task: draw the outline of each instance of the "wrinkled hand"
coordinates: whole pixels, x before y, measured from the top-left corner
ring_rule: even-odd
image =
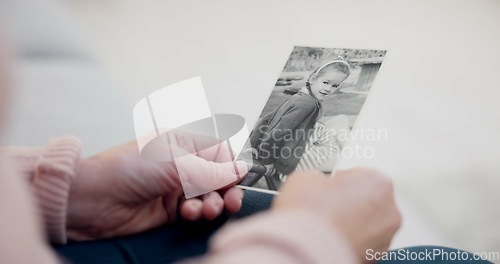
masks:
[[[77,170],[77,176],[71,187],[67,217],[67,235],[70,240],[85,240],[111,237],[131,234],[147,230],[163,224],[175,221],[178,211],[185,220],[195,221],[204,218],[210,220],[220,215],[224,208],[233,213],[239,211],[243,196],[243,190],[231,186],[248,172],[245,162],[233,162],[230,150],[224,143],[208,144],[206,138],[177,133],[175,137],[177,142],[176,149],[182,148],[187,154],[172,161],[159,162],[146,159],[140,156],[137,145],[135,141],[111,149],[90,158],[80,160]],[[199,197],[186,200],[183,199],[183,185],[195,184],[213,190],[219,187],[225,187],[216,192],[212,191]],[[183,184],[178,176],[183,173]]]
[[[346,171],[338,171],[334,177],[328,178],[320,171],[311,171],[296,173],[290,176],[281,190],[281,194],[273,202],[272,210],[295,209],[306,210],[330,221],[334,228],[342,233],[350,244],[360,261],[365,259],[366,249],[372,249],[378,253],[387,250],[393,236],[400,226],[401,217],[395,203],[392,184],[388,178],[376,171],[365,169],[354,169]]]

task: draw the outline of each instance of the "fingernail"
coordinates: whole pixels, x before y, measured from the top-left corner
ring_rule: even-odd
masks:
[[[191,208],[195,211],[197,211],[202,209],[202,203],[193,203],[191,206]]]
[[[217,201],[212,201],[212,205],[215,210],[217,211],[221,208],[221,204]]]

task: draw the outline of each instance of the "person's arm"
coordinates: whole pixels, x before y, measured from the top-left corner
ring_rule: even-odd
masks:
[[[309,171],[295,174],[287,181],[274,201],[270,211],[227,226],[217,233],[212,240],[209,255],[193,260],[192,263],[317,263],[356,263],[365,262],[366,250],[371,249],[377,252],[386,251],[393,236],[399,227],[401,219],[394,200],[392,184],[386,177],[375,171],[363,169],[338,172],[334,177],[328,178],[320,171]]]
[[[53,264],[58,263],[57,257],[50,250],[41,231],[34,199],[31,194],[26,183],[12,166],[12,162],[5,157],[5,155],[0,155],[0,232],[0,262],[5,263],[28,264],[34,263],[47,264]]]
[[[178,213],[186,220],[195,221],[203,218],[210,220],[221,214],[225,208],[229,212],[234,213],[240,209],[243,191],[232,186],[239,178],[245,176],[248,169],[243,161],[232,161],[230,150],[226,144],[217,140],[184,133],[171,132],[171,136],[176,138],[177,145],[163,145],[166,157],[169,148],[177,154],[183,154],[167,161],[160,162],[146,159],[140,155],[136,141],[121,145],[88,158],[79,159],[80,143],[75,137],[66,137],[52,140],[46,148],[4,148],[12,163],[18,167],[22,175],[29,180],[48,234],[52,243],[64,243],[68,240],[92,240],[133,234],[175,221]],[[183,193],[200,191],[199,196],[183,201]]]
[[[240,189],[226,187],[222,193],[211,192],[198,199],[188,199],[179,206],[182,191],[176,170],[171,163],[163,164],[143,159],[138,155],[136,143],[132,142],[107,151],[88,159],[79,159],[80,143],[77,138],[68,137],[51,140],[47,147],[32,148],[22,147],[1,148],[2,154],[0,158],[0,211],[2,215],[0,223],[0,262],[21,264],[27,263],[53,264],[58,262],[57,257],[50,250],[41,231],[41,215],[45,220],[46,228],[53,243],[64,243],[67,237],[82,240],[124,235],[140,232],[160,224],[173,221],[178,208],[181,215],[188,220],[196,220],[200,218],[212,219],[221,213],[224,207],[231,213],[239,210],[243,193]],[[241,177],[248,171],[244,162],[231,162],[229,151],[225,144],[217,144],[205,149],[197,149],[203,142],[195,138],[179,135],[182,142],[179,146],[190,150],[198,155],[187,154],[183,158],[191,170],[186,171],[189,176],[205,176],[200,180],[192,179],[194,183],[199,182],[206,186],[229,179],[236,179],[235,168]],[[121,210],[109,211],[110,207]],[[109,217],[104,220],[101,215]]]
[[[230,225],[223,229],[212,239],[210,252],[207,258],[196,260],[203,263],[215,263],[219,264],[232,263],[312,263],[357,263],[356,255],[342,234],[324,219],[306,211],[300,210],[286,210],[278,212],[274,211],[264,213]]]
[[[10,147],[4,149],[5,153],[11,160],[19,171],[22,176],[28,179],[32,186],[47,235],[53,243],[66,243],[66,215],[70,186],[76,175],[76,165],[80,155],[81,143],[76,137],[63,137],[50,140],[47,146],[43,147]]]

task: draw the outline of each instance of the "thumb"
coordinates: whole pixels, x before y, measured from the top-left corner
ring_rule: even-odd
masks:
[[[248,173],[248,168],[245,162],[241,161],[231,161],[222,163],[218,163],[206,160],[192,154],[185,155],[175,158],[175,163],[177,170],[186,198],[190,198],[223,188],[229,185],[237,182]]]

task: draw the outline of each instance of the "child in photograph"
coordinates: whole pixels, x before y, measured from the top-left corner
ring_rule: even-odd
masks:
[[[251,146],[255,151],[255,159],[259,161],[267,167],[266,178],[268,188],[274,190],[278,189],[284,179],[284,177],[294,171],[304,152],[307,141],[309,141],[314,132],[317,121],[323,115],[322,104],[324,97],[337,90],[340,85],[350,74],[350,68],[347,62],[340,60],[334,60],[323,64],[311,73],[305,86],[296,94],[291,97],[277,108],[260,119],[254,129],[250,137]]]

